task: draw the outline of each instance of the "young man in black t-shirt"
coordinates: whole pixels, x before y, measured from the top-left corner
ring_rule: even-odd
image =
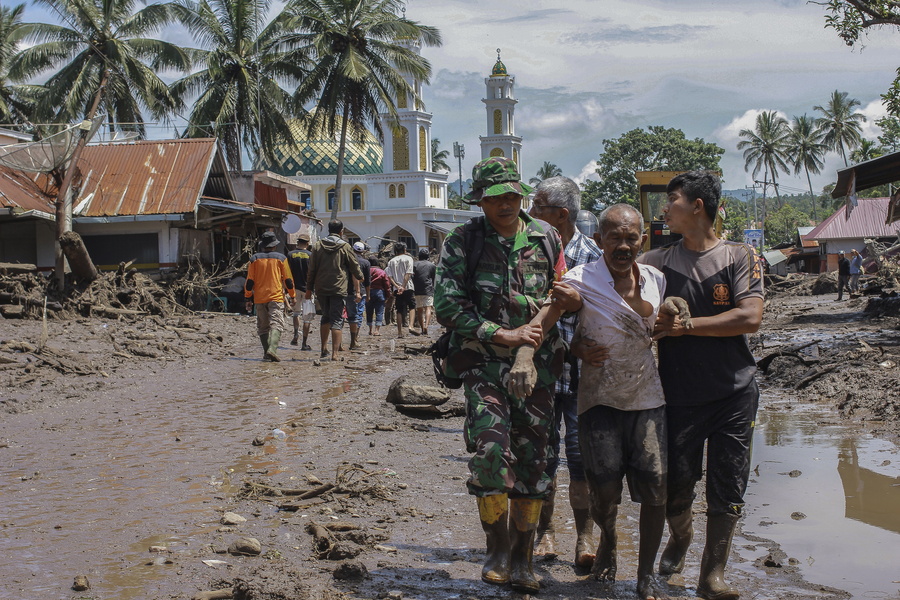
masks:
[[[301,233],[296,235],[296,242],[288,245],[288,262],[298,293],[292,309],[293,331],[293,337],[290,343],[296,346],[299,340],[300,323],[302,315],[301,306],[306,289],[308,268],[311,252],[309,245],[309,234]],[[315,315],[311,314],[303,322],[303,335],[301,349],[309,351],[311,347],[307,344],[312,319]]]
[[[412,276],[416,306],[416,315],[415,320],[421,329],[422,335],[427,335],[427,331],[430,324],[433,310],[434,286],[436,271],[436,265],[429,260],[430,252],[425,247],[418,250],[418,260],[414,263]]]
[[[664,216],[670,230],[683,236],[681,240],[646,254],[638,260],[661,269],[666,278],[666,296],[679,296],[689,303],[693,328],[686,330],[678,317],[660,313],[654,337],[659,340],[659,369],[666,400],[668,435],[668,485],[666,514],[671,534],[660,561],[660,572],[667,575],[682,571],[693,532],[691,507],[695,496],[694,488],[702,475],[704,445],[707,450],[707,536],[701,564],[698,596],[719,600],[737,599],[740,593],[726,584],[724,574],[734,530],[741,513],[750,469],[750,447],[759,394],[755,378],[756,365],[744,335],[757,331],[762,320],[763,302],[762,277],[757,257],[749,245],[717,239],[713,228],[721,192],[720,180],[710,172],[695,171],[676,176],[668,185]]]

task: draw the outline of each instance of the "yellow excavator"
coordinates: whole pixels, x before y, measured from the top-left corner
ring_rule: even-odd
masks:
[[[678,240],[681,236],[670,231],[665,223],[662,210],[667,201],[666,188],[669,182],[676,176],[687,171],[636,171],[635,175],[638,181],[639,191],[640,209],[645,221],[648,238],[644,247],[644,251],[660,247]],[[721,238],[723,231],[724,207],[725,203],[722,199],[715,221],[715,227],[716,235]]]

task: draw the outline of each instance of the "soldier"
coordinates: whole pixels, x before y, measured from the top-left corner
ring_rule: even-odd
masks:
[[[515,590],[531,594],[541,588],[532,571],[533,544],[539,515],[551,481],[545,472],[549,433],[553,423],[554,384],[562,374],[565,347],[555,327],[545,333],[539,325],[533,323],[554,281],[566,270],[560,237],[547,223],[536,220],[521,210],[522,200],[532,189],[521,181],[515,161],[497,156],[477,163],[473,170],[473,191],[464,198],[467,203],[479,205],[485,214],[449,234],[444,244],[436,280],[435,311],[438,322],[453,331],[446,372],[463,380],[467,409],[465,440],[470,453],[468,489],[476,498],[488,549],[481,580],[500,585],[510,582]],[[517,351],[532,356],[538,368],[533,393],[527,394],[515,385],[511,372]],[[466,252],[480,253],[480,259],[471,273]],[[478,242],[467,239],[470,231],[476,231]]]

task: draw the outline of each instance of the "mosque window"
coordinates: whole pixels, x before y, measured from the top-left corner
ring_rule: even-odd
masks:
[[[312,209],[312,203],[311,192],[305,191],[300,193],[300,202],[304,209]]]
[[[404,109],[408,107],[407,100],[407,95],[405,91],[398,96],[397,101],[397,108],[404,108]]]
[[[519,163],[519,155],[518,150],[514,149],[513,152],[513,160],[516,164],[518,167]],[[521,168],[518,169],[521,171]]]
[[[404,198],[406,197],[405,190],[406,192],[405,185],[406,184],[399,184],[398,189],[398,197],[400,198]]]
[[[407,128],[401,126],[393,132],[393,166],[395,171],[409,170],[410,166],[409,161],[409,132]]]
[[[495,109],[493,113],[493,134],[502,134],[502,113],[499,109]]]
[[[498,148],[495,148],[490,151],[490,157],[504,157],[504,153],[502,149]]]
[[[409,235],[398,235],[398,241],[402,243],[407,247],[407,251],[411,253],[418,248],[414,238]]]
[[[397,192],[396,187],[394,184],[390,184],[388,194],[389,198],[396,198],[397,196]]]
[[[363,195],[362,191],[358,188],[354,188],[351,193],[352,205],[352,210],[363,210]]]
[[[331,211],[333,209],[335,201],[335,188],[330,188],[327,192],[327,210]]]
[[[427,165],[427,141],[425,128],[420,126],[419,129],[419,170],[424,171],[428,170]]]

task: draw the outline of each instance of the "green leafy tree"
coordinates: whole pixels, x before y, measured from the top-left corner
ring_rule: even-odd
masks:
[[[415,45],[440,46],[441,36],[437,29],[414,22],[398,15],[402,7],[401,0],[295,0],[288,6],[295,16],[292,26],[305,37],[305,42],[314,65],[308,76],[298,86],[294,96],[302,105],[315,100],[317,109],[307,125],[311,131],[324,131],[331,135],[339,134],[339,145],[335,197],[331,218],[335,220],[339,208],[347,135],[360,140],[370,123],[381,140],[384,135],[379,118],[381,112],[397,119],[397,98],[410,98],[417,106],[422,103],[415,90],[404,78],[404,74],[419,82],[427,82],[431,74],[431,64],[412,49]]]
[[[785,204],[778,209],[768,214],[765,223],[765,238],[768,246],[772,246],[783,243],[789,243],[793,241],[798,227],[809,225],[809,216],[792,204]]]
[[[713,143],[709,143],[700,138],[689,140],[680,129],[651,126],[646,129],[634,129],[615,139],[603,140],[604,149],[598,159],[596,172],[600,179],[598,183],[586,182],[583,195],[603,206],[623,202],[627,202],[638,208],[639,202],[639,192],[635,171],[680,171],[701,169],[719,171],[719,161],[725,150]]]
[[[189,71],[191,64],[190,53],[177,45],[151,37],[171,22],[173,17],[171,4],[150,4],[136,11],[139,3],[135,0],[37,0],[36,4],[44,5],[61,15],[66,25],[43,23],[29,23],[26,40],[36,43],[16,55],[10,70],[10,78],[21,81],[30,80],[57,69],[44,83],[45,92],[40,95],[34,118],[41,120],[66,123],[83,119],[98,97],[100,110],[107,114],[110,130],[132,130],[146,137],[143,114],[144,109],[154,118],[163,119],[181,105],[157,73],[164,70]]]
[[[598,215],[604,204],[599,199],[602,193],[600,181],[592,180],[584,180],[581,186],[581,201],[582,209],[591,211]]]
[[[802,169],[806,173],[811,198],[815,198],[811,182],[811,174],[819,174],[824,166],[824,157],[827,151],[827,147],[822,141],[822,134],[817,130],[814,119],[805,114],[799,117],[795,116],[789,131],[786,150],[789,162],[793,166],[794,174],[799,174]],[[813,219],[818,221],[816,203],[813,199]]]
[[[885,154],[876,141],[861,138],[858,147],[850,153],[850,161],[855,164],[856,164],[877,158]]]
[[[786,173],[790,172],[787,162],[787,151],[789,127],[786,119],[777,115],[776,111],[765,111],[757,115],[754,130],[745,129],[740,131],[739,136],[744,139],[738,143],[737,148],[743,151],[743,156],[745,163],[745,171],[749,171],[752,165],[752,175],[755,179],[762,170],[764,175],[763,182],[763,220],[766,220],[766,208],[765,193],[770,176],[780,206],[781,202],[776,179],[779,171]]]
[[[861,124],[867,120],[864,115],[854,110],[860,103],[858,99],[848,98],[848,93],[835,90],[825,106],[818,105],[813,108],[823,114],[816,121],[816,126],[822,133],[822,142],[842,157],[846,166],[848,166],[848,151],[857,147],[860,142],[862,129]]]
[[[748,228],[748,208],[745,202],[733,197],[723,197],[726,216],[723,225],[723,230],[727,239],[733,241],[744,241],[744,229]]]
[[[27,33],[28,25],[21,22],[21,18],[24,10],[24,4],[11,7],[0,6],[0,122],[7,123],[25,123],[29,121],[36,95],[40,88],[36,86],[29,86],[21,84],[16,84],[10,79],[9,72],[12,61],[18,51],[20,43]]]
[[[860,39],[868,29],[879,29],[883,27],[891,27],[900,28],[900,4],[895,0],[829,0],[823,3],[829,14],[825,16],[826,28],[833,28],[848,46],[853,47],[860,43]],[[893,116],[900,116],[900,68],[898,68],[897,75],[891,86],[881,97],[889,113]]]
[[[879,143],[886,152],[891,153],[900,151],[900,118],[893,116],[885,116],[876,120],[875,124],[881,129],[882,133],[877,138]]]
[[[451,170],[447,161],[450,156],[449,152],[446,150],[440,150],[440,139],[436,138],[431,139],[432,172],[448,172]]]
[[[528,181],[532,185],[537,185],[543,180],[562,175],[562,170],[555,164],[545,161],[542,166],[538,170],[535,177],[533,177]]]
[[[463,201],[462,198],[456,190],[451,187],[448,187],[448,208],[452,209],[461,210],[471,210],[471,206]]]

